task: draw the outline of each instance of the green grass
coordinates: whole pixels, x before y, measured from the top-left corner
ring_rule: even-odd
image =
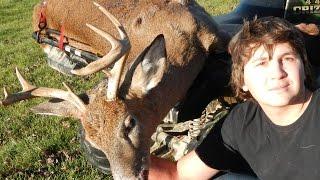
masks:
[[[212,15],[218,15],[225,14],[231,11],[238,5],[239,1],[240,0],[197,0],[198,3],[204,7],[207,11],[208,12]]]
[[[79,125],[77,121],[73,119],[34,115],[28,109],[44,100],[42,99],[27,100],[8,107],[0,107],[0,179],[26,179],[30,178],[39,179],[45,179],[49,177],[56,179],[95,179],[110,178],[97,171],[86,160],[80,147],[77,136]],[[46,62],[44,54],[38,45],[31,37],[32,30],[31,19],[33,6],[40,0],[0,0],[0,87],[6,86],[9,92],[15,92],[20,91],[20,86],[15,76],[14,68],[18,67],[28,80],[34,84],[46,87],[63,88],[61,82],[65,82],[74,88],[75,92],[79,93],[91,87],[99,80],[99,76],[90,77],[90,82],[83,78],[71,77],[64,76],[49,68]],[[202,0],[197,1],[205,7],[211,14],[215,15],[231,11],[239,0],[212,0],[208,1]],[[5,97],[1,93],[0,98]]]

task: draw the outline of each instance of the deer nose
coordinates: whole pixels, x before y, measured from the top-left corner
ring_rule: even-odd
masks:
[[[149,170],[142,170],[139,176],[139,180],[141,179],[142,180],[148,180],[149,172]]]

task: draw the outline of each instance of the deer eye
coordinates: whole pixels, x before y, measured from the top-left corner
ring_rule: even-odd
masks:
[[[128,116],[124,122],[124,125],[126,134],[129,134],[131,131],[136,125],[136,121],[132,116]]]

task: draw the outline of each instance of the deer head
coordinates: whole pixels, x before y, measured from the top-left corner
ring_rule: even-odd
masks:
[[[156,126],[174,104],[178,102],[185,94],[202,67],[207,56],[212,50],[225,47],[220,38],[215,24],[207,13],[196,2],[189,0],[182,0],[165,1],[161,0],[145,1],[114,1],[98,0],[99,4],[87,1],[46,0],[45,11],[49,28],[59,29],[62,23],[65,27],[65,34],[68,38],[69,43],[79,48],[105,55],[100,59],[83,68],[71,72],[76,75],[86,75],[105,70],[108,80],[104,80],[95,88],[79,96],[75,95],[66,84],[67,91],[41,87],[36,87],[27,82],[17,69],[17,76],[23,88],[22,92],[11,94],[5,91],[5,99],[1,101],[1,105],[8,105],[21,100],[36,97],[50,97],[55,99],[33,108],[34,113],[63,116],[68,116],[80,119],[86,133],[86,139],[97,148],[103,151],[110,162],[112,173],[115,179],[143,178],[148,167],[149,159],[149,139]],[[40,5],[35,8],[34,19],[34,25],[37,30],[37,16],[40,10]],[[105,69],[113,63],[113,67],[109,72]]]
[[[70,87],[63,83],[67,90],[53,89],[52,88],[38,87],[31,85],[16,68],[16,73],[23,89],[20,93],[9,94],[5,89],[5,99],[1,101],[1,105],[9,105],[18,101],[35,97],[51,97],[61,99],[59,100],[55,99],[50,102],[41,104],[32,109],[35,113],[79,118],[86,133],[86,138],[90,143],[104,152],[110,162],[113,175],[116,179],[131,178],[143,178],[148,167],[149,141],[155,125],[151,121],[154,115],[152,109],[153,104],[143,99],[161,80],[166,69],[166,55],[164,38],[160,34],[141,54],[136,60],[134,64],[137,73],[128,71],[126,75],[128,79],[134,80],[135,85],[131,87],[132,94],[123,94],[124,90],[119,92],[115,99],[111,100],[107,98],[107,81],[101,82],[97,87],[87,94],[80,96],[75,95],[72,91]],[[140,111],[147,108],[146,106],[151,106],[151,111]]]

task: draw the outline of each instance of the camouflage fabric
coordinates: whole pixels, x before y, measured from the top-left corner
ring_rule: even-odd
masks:
[[[178,112],[173,108],[168,114],[163,123],[158,126],[156,131],[151,137],[154,143],[150,150],[151,154],[161,157],[166,158],[177,160],[189,152],[193,150],[200,144],[217,122],[225,117],[228,113],[233,105],[237,103],[235,99],[231,97],[223,97],[211,101],[203,111],[201,117],[196,119],[191,120],[179,123],[177,123],[177,116]]]

